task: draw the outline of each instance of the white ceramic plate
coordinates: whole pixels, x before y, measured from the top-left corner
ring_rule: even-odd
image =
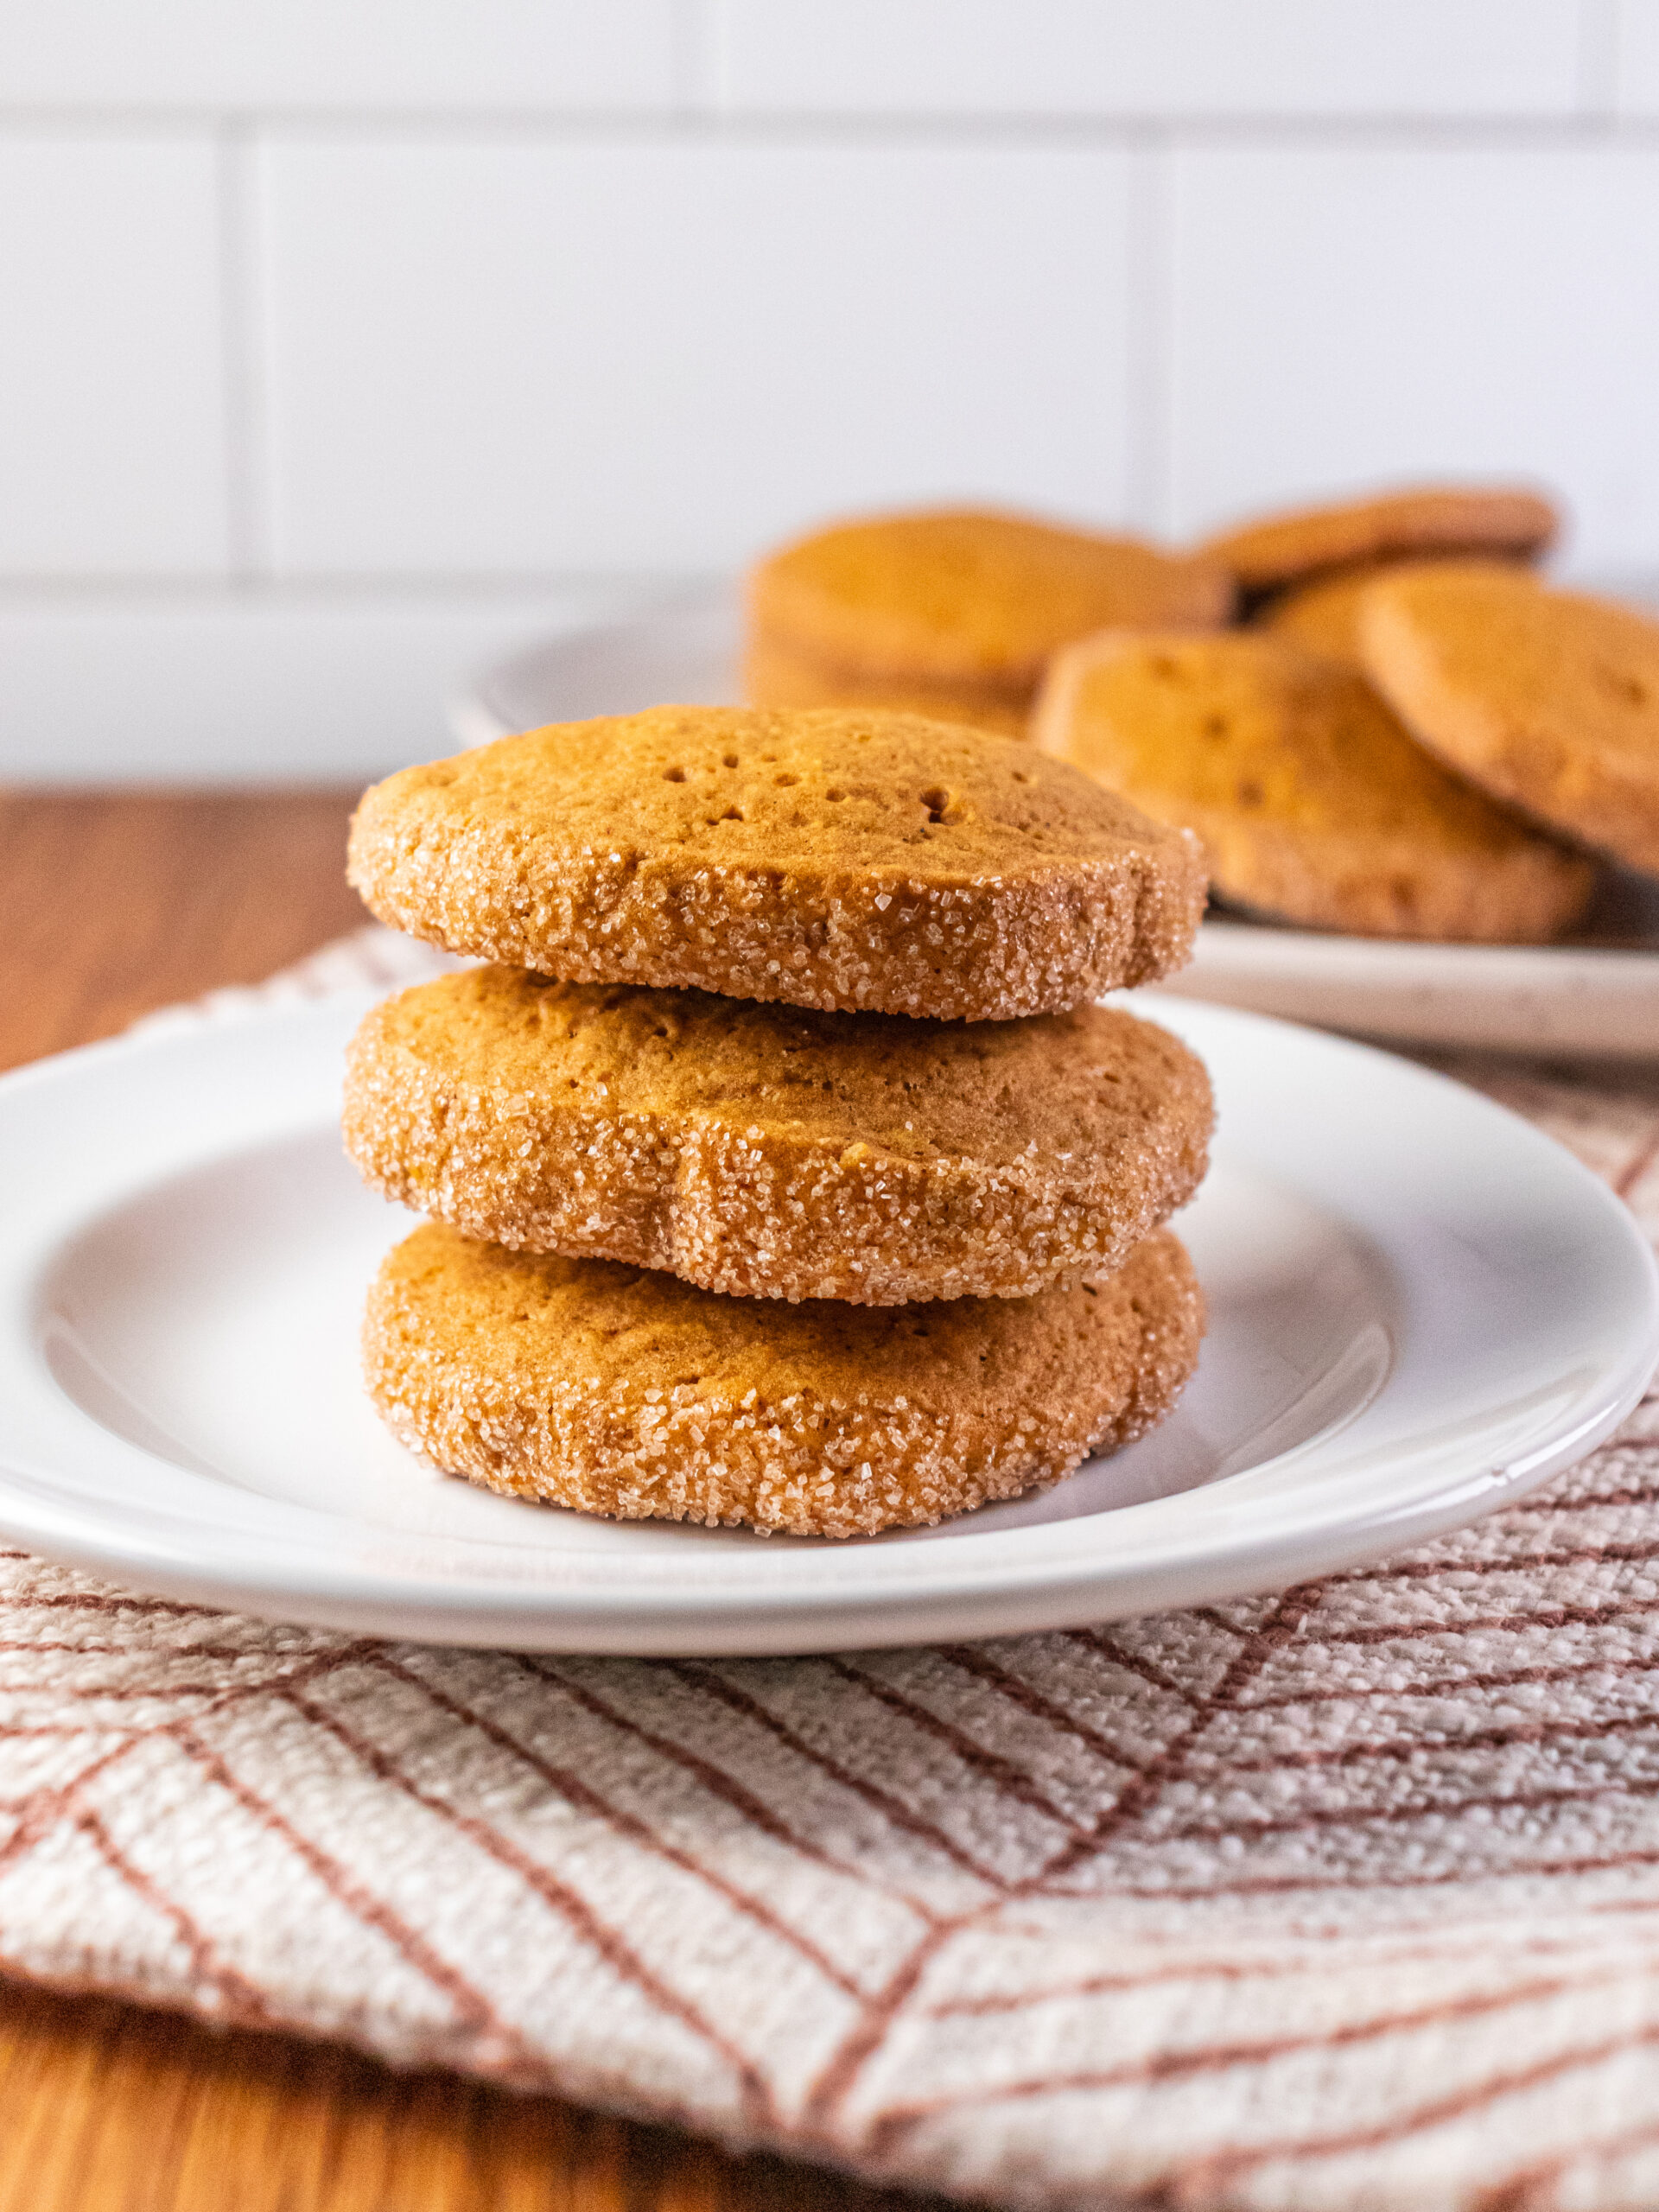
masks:
[[[1579,938],[1552,947],[1485,947],[1381,941],[1211,918],[1202,929],[1192,964],[1166,986],[1178,994],[1404,1041],[1569,1055],[1642,1058],[1659,1055],[1659,881],[1612,875]],[[539,723],[635,709],[665,701],[715,704],[739,698],[739,608],[728,588],[685,597],[635,619],[538,645],[498,665],[452,705],[453,721],[465,742],[483,742]]]
[[[1637,1401],[1659,1344],[1654,1262],[1627,1212],[1560,1147],[1471,1092],[1363,1047],[1220,1008],[1143,999],[1208,1058],[1218,1091],[1221,1128],[1212,1176],[1180,1224],[1207,1289],[1212,1321],[1198,1370],[1173,1418],[1151,1437],[1045,1493],[927,1531],[836,1544],[660,1524],[617,1524],[493,1497],[417,1463],[379,1425],[357,1380],[357,1319],[368,1276],[409,1219],[364,1190],[342,1157],[335,1124],[342,1049],[370,993],[86,1049],[0,1080],[0,1531],[22,1544],[142,1588],[280,1618],[472,1644],[637,1652],[792,1651],[1007,1632],[1103,1618],[1272,1586],[1378,1554],[1470,1518],[1589,1451]]]

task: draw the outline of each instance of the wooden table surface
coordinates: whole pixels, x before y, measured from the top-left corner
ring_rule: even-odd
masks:
[[[441,2074],[400,2075],[335,2047],[275,2036],[218,2032],[98,1998],[66,1998],[0,1981],[0,2212],[863,2212],[917,2203],[770,2158],[734,2160],[693,2139]],[[350,794],[0,792],[0,1067],[115,1033],[147,1009],[226,983],[253,982],[365,918],[340,874]]]

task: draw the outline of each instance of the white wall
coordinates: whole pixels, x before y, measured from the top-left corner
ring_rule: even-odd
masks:
[[[870,502],[978,494],[1175,534],[1242,509],[1377,478],[1442,471],[1535,474],[1567,494],[1578,569],[1659,569],[1659,0],[55,0],[0,10],[0,775],[352,778],[446,746],[441,696],[462,670],[538,630],[586,620],[667,582],[723,569],[819,513]]]

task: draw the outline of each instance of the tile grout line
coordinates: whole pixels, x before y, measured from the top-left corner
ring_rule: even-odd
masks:
[[[683,123],[705,122],[720,115],[723,100],[724,14],[721,0],[676,0],[673,29],[674,48],[672,94],[674,117]]]
[[[1580,0],[1580,25],[1578,68],[1579,113],[1583,118],[1611,129],[1620,122],[1618,97],[1621,54],[1621,0]]]
[[[267,402],[264,354],[264,323],[260,291],[263,270],[255,209],[257,144],[255,129],[244,120],[226,118],[218,132],[217,169],[223,370],[225,383],[227,548],[231,589],[239,593],[270,581]]]
[[[290,137],[301,143],[522,139],[556,146],[584,143],[985,146],[1014,144],[1028,149],[1081,145],[1132,149],[1154,134],[1193,146],[1249,146],[1289,153],[1372,147],[1395,151],[1567,149],[1616,143],[1651,149],[1659,142],[1659,114],[1647,108],[1616,112],[1593,87],[1605,83],[1618,42],[1616,34],[1586,29],[1575,105],[1550,110],[1261,109],[1057,111],[1035,108],[837,109],[730,105],[720,86],[718,16],[703,16],[696,0],[678,43],[672,95],[666,104],[587,108],[508,105],[332,106],[288,104],[162,103],[0,99],[0,136],[198,136],[203,132]]]

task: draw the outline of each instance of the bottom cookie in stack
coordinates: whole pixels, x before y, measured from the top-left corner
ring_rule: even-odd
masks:
[[[1143,1242],[1115,1275],[1023,1299],[960,1299],[890,1308],[726,1297],[664,1274],[598,1261],[512,1251],[429,1224],[392,1250],[371,1292],[363,1342],[370,1394],[399,1438],[441,1467],[501,1492],[613,1516],[742,1523],[764,1531],[837,1538],[932,1522],[1066,1475],[1091,1453],[1124,1446],[1168,1413],[1195,1365],[1203,1325],[1201,1297],[1185,1251],[1166,1230]]]

